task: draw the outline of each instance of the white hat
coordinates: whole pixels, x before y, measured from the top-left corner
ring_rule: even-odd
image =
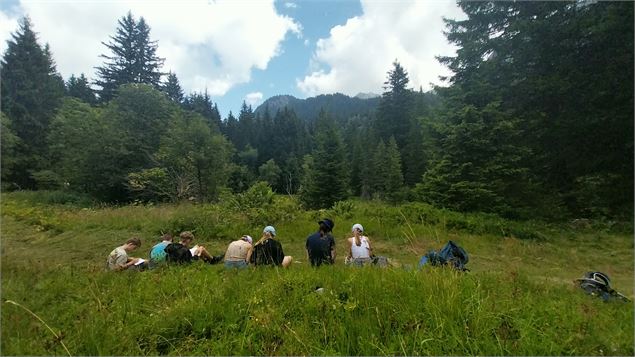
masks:
[[[245,235],[241,237],[241,239],[251,244],[253,244],[253,240],[251,236],[247,235]]]
[[[364,230],[362,225],[358,223],[352,226],[352,232],[355,233],[353,232],[357,229],[361,232],[365,231]]]

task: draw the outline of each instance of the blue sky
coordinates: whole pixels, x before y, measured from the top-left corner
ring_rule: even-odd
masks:
[[[18,17],[29,14],[42,43],[49,42],[59,71],[66,79],[72,74],[84,73],[94,80],[94,67],[102,64],[99,54],[108,53],[101,43],[114,33],[117,20],[130,10],[136,18],[143,16],[152,28],[151,37],[159,43],[159,55],[166,58],[164,70],[175,72],[186,92],[207,90],[225,118],[230,110],[236,114],[244,100],[255,107],[274,94],[289,94],[300,98],[338,92],[353,96],[360,92],[381,93],[386,74],[394,60],[398,60],[410,74],[410,87],[429,89],[432,83],[439,84],[438,76],[449,74],[433,56],[453,54],[454,48],[444,39],[442,17],[457,18],[463,15],[454,2],[442,0],[415,1],[403,0],[302,0],[186,0],[182,1],[140,0],[33,1],[23,0],[3,0],[0,4],[0,50],[4,53],[7,38],[16,30]]]

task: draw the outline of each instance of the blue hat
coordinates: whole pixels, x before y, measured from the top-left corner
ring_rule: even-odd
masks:
[[[331,232],[333,229],[335,224],[334,223],[331,219],[326,218],[318,222],[318,224],[324,224]]]
[[[276,234],[275,228],[272,226],[267,226],[263,229],[263,233],[269,232],[273,236],[277,235]]]

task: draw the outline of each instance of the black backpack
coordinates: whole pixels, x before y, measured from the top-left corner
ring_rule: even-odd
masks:
[[[610,285],[610,278],[605,273],[592,271],[586,273],[584,277],[576,280],[580,288],[590,295],[599,297],[606,301],[617,300],[630,301],[627,297],[613,289]]]
[[[188,263],[192,261],[192,255],[189,249],[182,244],[178,243],[172,243],[167,246],[164,250],[166,254],[166,259],[168,263],[178,263],[176,264]]]

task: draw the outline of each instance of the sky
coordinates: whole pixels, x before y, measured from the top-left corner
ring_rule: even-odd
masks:
[[[437,77],[450,74],[448,70],[436,61],[435,56],[455,54],[455,48],[445,40],[443,18],[460,19],[465,17],[454,1],[434,0],[191,0],[172,1],[151,0],[0,0],[0,52],[4,54],[9,39],[17,29],[19,18],[28,14],[41,44],[49,43],[58,70],[65,79],[83,73],[91,80],[95,80],[95,67],[104,64],[100,54],[111,54],[102,42],[109,42],[117,27],[117,21],[130,11],[137,20],[142,16],[151,27],[150,38],[158,42],[158,55],[166,59],[162,71],[175,73],[186,93],[208,91],[224,119],[231,110],[236,116],[244,100],[255,108],[269,97],[282,94],[303,98],[324,94],[341,93],[354,96],[360,93],[381,93],[392,63],[397,60],[409,74],[411,88],[429,90],[433,84],[443,84]]]

